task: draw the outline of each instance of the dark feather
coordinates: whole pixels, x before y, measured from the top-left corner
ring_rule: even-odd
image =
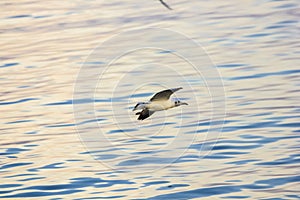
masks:
[[[181,87],[179,88],[177,88],[164,90],[155,94],[150,100],[151,101],[167,100],[168,100],[173,93],[183,88]]]
[[[133,111],[141,104],[139,103],[137,103],[135,107],[134,106]]]
[[[140,112],[136,113],[136,115],[139,115],[138,120],[143,120],[147,118],[153,114],[154,112],[149,110],[146,108],[145,108]]]

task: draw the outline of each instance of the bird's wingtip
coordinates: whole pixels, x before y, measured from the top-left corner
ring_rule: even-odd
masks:
[[[180,87],[172,89],[175,90],[175,91],[183,89],[183,87]]]

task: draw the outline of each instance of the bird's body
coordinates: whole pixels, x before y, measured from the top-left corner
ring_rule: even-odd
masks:
[[[138,120],[143,120],[147,118],[151,115],[156,111],[160,111],[165,110],[182,105],[188,105],[187,103],[181,102],[177,100],[178,101],[172,101],[170,100],[170,96],[175,92],[183,88],[180,88],[182,87],[178,88],[164,90],[155,94],[150,100],[149,102],[141,102],[136,105],[133,110],[133,111],[142,109],[143,110],[135,114],[138,115],[139,115]]]
[[[165,110],[175,107],[175,103],[169,100],[167,101],[154,101],[149,103],[146,107],[148,109],[154,111],[158,111]]]

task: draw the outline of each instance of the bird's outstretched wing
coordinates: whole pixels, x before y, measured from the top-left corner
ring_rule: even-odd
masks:
[[[172,8],[167,5],[163,0],[159,0],[164,6],[170,10],[172,10]]]
[[[147,118],[153,114],[155,112],[153,111],[148,110],[150,109],[145,108],[140,112],[136,113],[136,115],[139,115],[138,120],[143,120]]]
[[[177,88],[176,88],[164,90],[155,94],[150,100],[151,101],[155,101],[168,100],[173,93],[183,88],[181,87]]]

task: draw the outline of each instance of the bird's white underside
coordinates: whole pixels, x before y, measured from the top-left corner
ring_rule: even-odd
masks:
[[[165,110],[171,108],[175,106],[175,103],[170,100],[166,100],[168,101],[158,101],[148,102],[150,103],[146,105],[146,108],[152,111],[158,111]]]

